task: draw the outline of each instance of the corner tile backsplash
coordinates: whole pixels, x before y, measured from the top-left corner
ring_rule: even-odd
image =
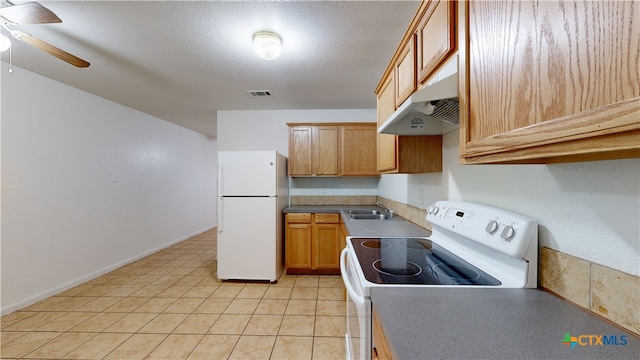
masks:
[[[596,264],[592,264],[591,269],[591,311],[604,317],[640,335],[640,278],[624,273]]]
[[[634,276],[587,261],[543,246],[540,253],[540,286],[636,334],[640,335],[640,277]]]
[[[586,309],[589,309],[590,295],[590,287],[589,262],[548,248],[542,248],[540,255],[540,264],[539,273],[541,286],[561,296]]]
[[[398,215],[426,229],[431,230],[431,224],[426,221],[426,210],[421,208],[415,207],[410,205],[395,201],[382,197],[378,196],[376,200],[382,203],[387,207],[392,210]]]

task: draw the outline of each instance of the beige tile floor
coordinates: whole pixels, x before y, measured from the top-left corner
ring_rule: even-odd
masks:
[[[1,318],[1,340],[0,355],[2,359],[279,359],[344,359],[345,305],[343,299],[340,276],[282,276],[276,284],[256,282],[222,282],[217,279],[213,244],[215,234],[211,231],[187,240]]]

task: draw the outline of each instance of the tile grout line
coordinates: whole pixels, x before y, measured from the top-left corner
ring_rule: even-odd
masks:
[[[23,318],[14,320],[7,328],[41,313],[52,312],[64,313],[60,317],[70,314],[88,313],[92,316],[64,330],[55,338],[47,340],[39,346],[28,350],[24,356],[50,343],[61,335],[83,333],[92,334],[91,338],[69,348],[64,356],[70,354],[89,343],[100,334],[126,334],[128,336],[102,356],[107,357],[137,334],[148,334],[163,335],[163,339],[150,350],[146,356],[154,352],[172,335],[201,335],[200,339],[184,356],[189,357],[206,337],[219,319],[237,299],[256,299],[257,303],[251,312],[229,354],[229,357],[237,347],[242,336],[255,336],[249,334],[245,334],[262,301],[266,299],[268,288],[289,288],[288,296],[284,299],[276,296],[273,300],[285,300],[274,341],[270,350],[271,358],[275,353],[279,338],[298,335],[279,335],[286,317],[305,315],[304,311],[294,310],[288,316],[286,311],[293,305],[292,300],[306,301],[308,294],[298,289],[315,288],[313,322],[311,336],[301,336],[305,338],[310,337],[310,354],[312,359],[317,341],[317,323],[320,318],[318,311],[320,300],[320,277],[314,277],[315,283],[312,287],[306,286],[310,283],[300,281],[300,277],[294,277],[284,286],[270,283],[259,298],[241,296],[242,291],[249,288],[248,284],[242,284],[239,289],[219,313],[217,319],[202,333],[175,333],[191,316],[195,315],[198,308],[217,291],[224,287],[224,282],[214,281],[216,288],[205,297],[195,293],[191,296],[185,296],[198,287],[211,285],[211,273],[217,266],[210,260],[197,256],[201,252],[197,250],[207,244],[202,240],[201,244],[181,243],[172,251],[164,251],[172,248],[165,249],[159,254],[154,254],[106,274],[104,278],[97,278],[83,284],[85,288],[66,293],[62,293],[54,296],[65,296],[69,298],[90,298],[77,301],[78,305],[68,309],[60,308],[53,300],[54,309],[43,308]],[[133,314],[154,314],[148,320],[133,332],[119,332],[105,331],[126,317]],[[152,300],[166,298],[157,296],[173,286],[188,286],[181,294],[160,310],[153,310],[136,311]],[[183,314],[184,318],[169,332],[141,331],[147,326],[165,314]],[[123,316],[98,331],[72,330],[86,323],[98,314],[123,314]],[[151,285],[163,280],[168,273],[161,269],[171,264],[193,264],[186,271],[168,285]],[[200,299],[199,303],[185,312],[180,309],[170,312],[165,312],[181,299]],[[94,309],[77,310],[93,302],[108,298],[120,298],[114,303]],[[158,292],[148,286],[167,286]],[[333,283],[329,281],[323,288],[334,288]],[[123,301],[132,301],[132,306],[121,305]],[[101,291],[100,287],[113,286],[106,292]],[[8,345],[23,337],[24,334],[9,341]],[[25,334],[44,331],[29,329]],[[145,299],[137,305],[132,299]],[[325,316],[335,316],[333,312]],[[196,313],[200,314],[216,314],[214,313]],[[330,295],[327,301],[333,300]],[[105,311],[109,309],[118,311]]]

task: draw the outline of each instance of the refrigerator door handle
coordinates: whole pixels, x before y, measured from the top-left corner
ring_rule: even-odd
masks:
[[[218,175],[218,196],[224,196],[224,167],[222,163],[219,164]]]
[[[220,162],[218,168],[218,233],[222,233],[224,226],[224,203],[223,199],[224,193],[224,166],[222,162]]]
[[[222,233],[224,229],[224,201],[223,197],[219,197],[218,204],[218,228],[217,233]]]

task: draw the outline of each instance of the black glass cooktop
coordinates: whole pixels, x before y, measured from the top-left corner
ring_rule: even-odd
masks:
[[[382,284],[449,285],[473,285],[496,286],[501,285],[501,282],[428,239],[416,238],[351,238],[351,242],[366,279],[371,283]]]

